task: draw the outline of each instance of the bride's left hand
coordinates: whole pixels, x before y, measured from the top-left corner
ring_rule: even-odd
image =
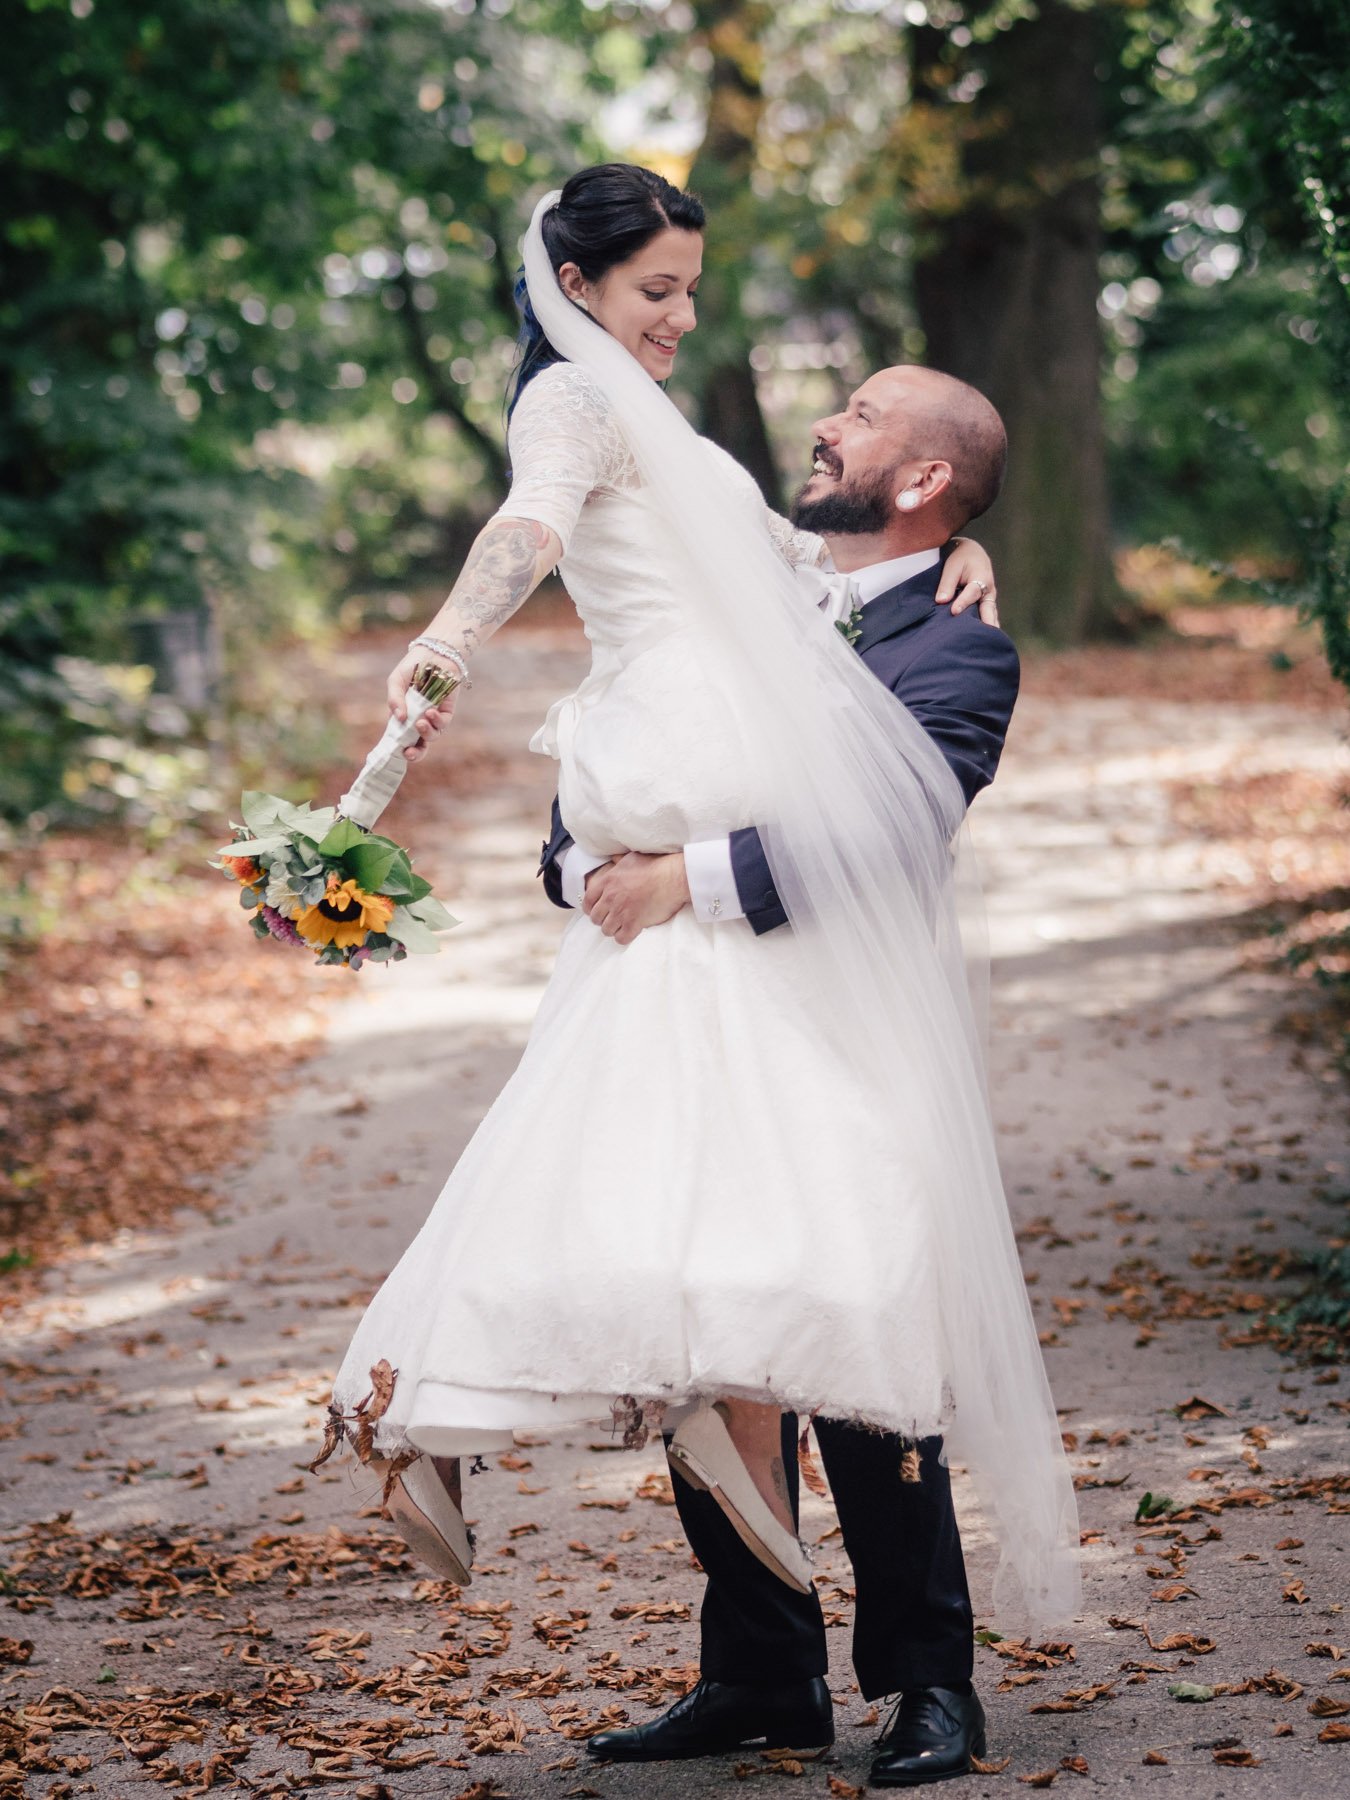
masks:
[[[974,540],[958,537],[953,539],[954,547],[947,559],[935,598],[938,604],[950,604],[954,618],[972,605],[977,605],[981,622],[996,627],[1000,623],[997,602],[997,590],[992,562],[984,548]]]

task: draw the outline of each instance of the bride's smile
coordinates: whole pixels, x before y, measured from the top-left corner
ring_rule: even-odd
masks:
[[[563,292],[626,348],[648,375],[661,382],[671,375],[682,337],[696,327],[695,300],[702,271],[703,236],[699,231],[672,227],[659,232],[629,259],[614,266],[600,280],[588,281],[577,263],[566,263],[557,273]]]

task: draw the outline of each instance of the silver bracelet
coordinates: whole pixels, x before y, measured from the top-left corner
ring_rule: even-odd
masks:
[[[467,663],[461,652],[445,641],[425,634],[410,641],[409,648],[424,647],[434,654],[455,664],[459,671],[465,690],[472,688],[472,682],[469,676]]]

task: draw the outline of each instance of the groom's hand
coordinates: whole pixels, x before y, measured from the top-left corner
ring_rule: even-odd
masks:
[[[592,873],[587,879],[583,909],[604,934],[628,945],[646,928],[665,923],[687,904],[690,898],[682,852],[657,855],[627,852]]]

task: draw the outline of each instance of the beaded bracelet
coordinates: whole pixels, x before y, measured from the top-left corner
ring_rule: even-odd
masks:
[[[469,676],[467,663],[461,652],[445,641],[423,634],[411,641],[409,648],[424,647],[437,656],[452,662],[459,669],[462,681],[466,691],[473,685]]]

